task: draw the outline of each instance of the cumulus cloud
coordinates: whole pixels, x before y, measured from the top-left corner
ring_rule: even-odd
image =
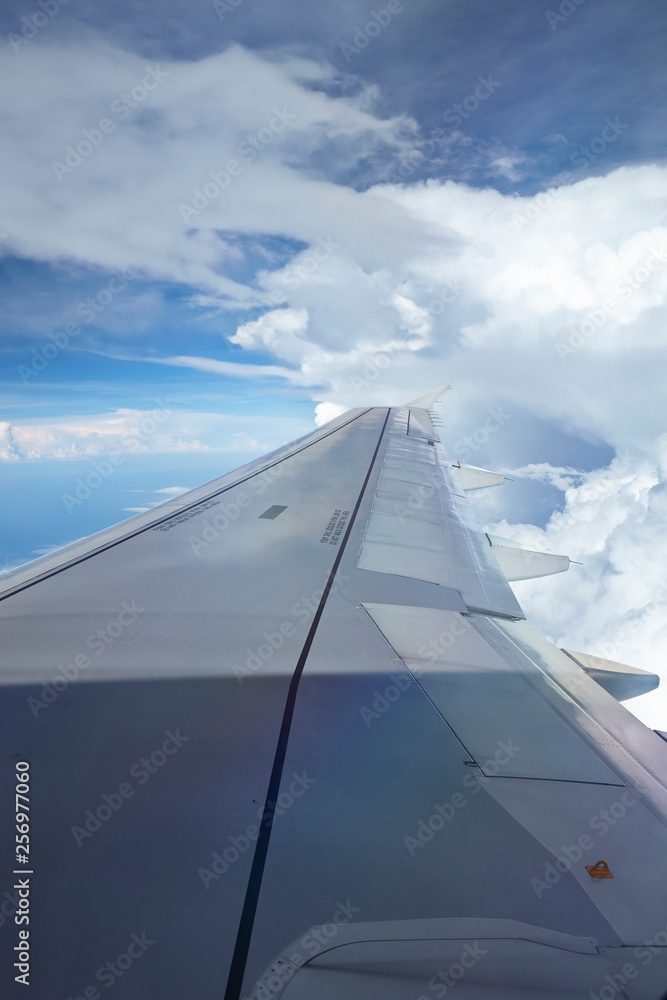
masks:
[[[559,646],[590,653],[659,673],[664,689],[629,703],[629,707],[652,728],[667,728],[667,665],[664,658],[667,645],[667,484],[664,480],[667,437],[661,437],[647,455],[618,455],[608,467],[577,475],[577,483],[565,481],[557,468],[551,480],[563,490],[563,508],[554,512],[543,530],[531,524],[494,523],[492,530],[502,536],[512,538],[528,548],[565,554],[584,564],[573,566],[564,574],[513,585],[530,621]]]
[[[345,412],[346,408],[337,404],[328,402],[318,404],[315,408],[315,422],[318,427],[323,425],[334,419],[338,416]]]
[[[20,461],[20,452],[13,438],[12,426],[9,421],[0,421],[0,461],[11,462]]]
[[[389,331],[443,354],[443,348],[531,347],[550,338],[549,358],[558,361],[555,337],[565,345],[588,313],[613,304],[597,335],[582,334],[576,352],[603,358],[624,349],[628,329],[649,349],[659,334],[647,319],[663,303],[667,288],[666,171],[658,166],[628,167],[522,198],[451,181],[375,186],[362,193],[339,181],[342,164],[350,168],[371,156],[384,163],[405,155],[418,143],[416,127],[405,129],[406,118],[381,118],[374,109],[380,102],[336,94],[334,70],[325,64],[292,57],[268,58],[236,46],[198,61],[151,63],[94,38],[77,45],[43,44],[38,38],[16,59],[9,50],[0,56],[0,105],[6,123],[0,212],[7,235],[2,248],[38,260],[77,263],[177,281],[205,294],[212,305],[264,306],[273,312],[272,322],[289,324],[293,337],[269,335],[268,320],[260,317],[262,345],[297,364],[312,344],[351,348],[385,339]],[[259,270],[253,283],[231,280],[226,265],[242,256],[233,235],[279,235],[308,245],[283,268]],[[204,192],[211,173],[225,172],[230,159],[239,163],[223,190]],[[197,189],[206,203],[185,220],[179,206],[194,203]],[[61,172],[69,147],[80,163]],[[234,341],[247,348],[254,346],[243,334],[243,323]],[[574,358],[561,361],[564,374]],[[288,316],[275,316],[278,304]]]
[[[366,234],[376,239],[378,264],[364,265],[352,228],[340,247],[306,271],[299,268],[299,256],[284,267],[258,273],[258,283],[271,295],[280,294],[284,306],[241,326],[231,340],[246,351],[266,351],[319,389],[314,398],[342,405],[395,402],[443,380],[454,384],[462,407],[452,418],[456,435],[491,402],[505,401],[582,437],[620,447],[648,444],[666,427],[658,399],[662,397],[663,313],[667,291],[667,169],[656,165],[621,169],[521,199],[451,181],[376,187],[366,192],[363,199],[384,219],[400,208],[412,222],[415,234],[428,225],[430,236],[415,249],[407,246],[400,262],[387,234],[373,225]]]
[[[231,344],[245,352],[262,352],[261,365],[173,352],[150,360],[240,378],[275,376],[310,391],[316,401],[348,406],[401,400],[437,382],[453,382],[463,403],[454,423],[457,434],[485,403],[507,400],[582,436],[622,447],[639,440],[648,442],[664,430],[660,408],[647,403],[661,394],[662,310],[667,292],[667,168],[649,165],[632,167],[558,186],[525,198],[451,181],[376,185],[361,193],[337,179],[369,156],[384,164],[409,154],[418,133],[402,119],[379,117],[374,99],[340,96],[331,67],[299,58],[258,56],[237,46],[199,61],[153,64],[94,40],[83,46],[47,46],[35,41],[15,60],[0,56],[0,74],[13,84],[0,89],[7,124],[0,210],[8,236],[4,248],[40,260],[76,263],[175,281],[193,290],[193,304],[219,310],[264,307],[264,314],[239,323]],[[284,238],[306,245],[283,266],[264,266],[245,280],[229,278],[229,262],[244,257],[237,237]],[[59,180],[52,166],[91,132],[105,115],[115,128]],[[204,185],[232,159],[243,167],[217,195]],[[194,204],[196,188],[207,203],[184,219],[178,206]],[[149,66],[154,90],[144,89]]]
[[[268,312],[256,320],[240,326],[234,336],[230,337],[230,341],[247,350],[265,347],[273,353],[286,357],[299,358],[303,356],[304,346],[302,335],[306,332],[308,325],[308,312],[304,309],[293,309],[285,308]]]

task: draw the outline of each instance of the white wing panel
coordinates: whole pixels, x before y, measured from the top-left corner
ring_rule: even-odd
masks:
[[[482,771],[501,775],[621,784],[621,780],[580,737],[544,701],[522,674],[496,652],[472,626],[471,619],[455,612],[364,603],[364,607],[396,651]]]

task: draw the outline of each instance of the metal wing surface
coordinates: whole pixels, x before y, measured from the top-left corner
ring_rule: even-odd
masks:
[[[499,475],[465,468],[448,458],[424,398],[404,407],[354,409],[307,437],[212,483],[21,568],[3,581],[0,597],[2,640],[1,713],[4,874],[0,935],[8,970],[29,945],[33,997],[95,1000],[99,997],[224,1000],[424,1000],[448,995],[477,1000],[595,997],[658,1000],[667,989],[667,745],[615,700],[653,685],[651,676],[555,647],[527,624],[507,580],[563,570],[566,557],[524,552],[481,531],[466,498],[466,490],[503,481]],[[13,805],[17,779],[29,771],[29,857],[16,832]],[[21,961],[6,976],[21,996]]]

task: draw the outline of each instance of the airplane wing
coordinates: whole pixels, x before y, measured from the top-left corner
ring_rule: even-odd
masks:
[[[667,991],[667,745],[616,700],[651,688],[653,675],[557,648],[529,626],[507,580],[566,570],[568,558],[524,551],[479,529],[465,491],[499,483],[503,477],[450,460],[430,412],[434,394],[404,406],[354,409],[308,436],[205,486],[21,568],[3,580],[0,592],[3,873],[0,925],[7,989],[31,984],[33,997],[96,1000],[101,997],[218,1000],[431,1000],[449,995],[476,1000],[583,998],[657,1000]]]

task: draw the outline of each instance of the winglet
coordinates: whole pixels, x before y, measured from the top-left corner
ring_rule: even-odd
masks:
[[[434,404],[444,393],[452,388],[450,385],[441,385],[431,391],[404,404],[405,406],[426,409],[430,409]]]

